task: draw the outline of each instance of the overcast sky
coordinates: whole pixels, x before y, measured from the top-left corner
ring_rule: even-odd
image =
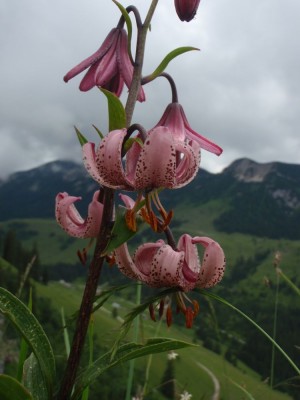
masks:
[[[148,38],[144,71],[145,75],[151,72],[168,52],[177,47],[188,45],[199,47],[202,51],[187,53],[173,60],[167,70],[177,82],[180,102],[183,106],[191,125],[195,130],[218,143],[225,151],[220,157],[202,151],[202,167],[212,172],[218,172],[238,158],[247,157],[259,162],[281,161],[291,163],[299,163],[300,139],[300,0],[202,0],[196,18],[190,23],[181,23],[175,12],[173,0],[160,0]],[[109,0],[0,0],[0,43],[1,61],[0,88],[1,92],[0,105],[0,177],[4,177],[13,172],[28,169],[56,159],[72,159],[81,162],[80,147],[74,134],[73,125],[77,125],[90,140],[97,140],[90,125],[95,124],[104,132],[107,128],[107,110],[105,101],[96,88],[84,94],[77,89],[83,75],[76,77],[67,84],[63,82],[63,77],[67,71],[95,51],[100,45],[110,29],[117,24],[119,16],[117,7]],[[167,83],[161,78],[145,87],[147,101],[137,107],[133,120],[150,129],[159,119],[170,99],[170,91]],[[134,0],[130,2],[121,1],[124,6],[135,4],[144,16],[150,0]]]

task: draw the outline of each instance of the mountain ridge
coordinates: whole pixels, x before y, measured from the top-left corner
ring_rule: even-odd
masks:
[[[229,233],[237,232],[276,238],[300,239],[300,165],[279,162],[263,163],[258,163],[247,158],[241,158],[233,162],[220,173],[212,173],[202,169],[193,181],[183,189],[162,191],[161,198],[166,206],[170,208],[183,203],[189,207],[198,207],[216,200],[226,206],[222,213],[214,215],[214,224],[217,230]],[[83,200],[76,203],[80,212],[85,213],[94,191],[98,188],[97,183],[91,179],[82,165],[73,161],[63,160],[57,160],[26,171],[16,172],[0,183],[0,220],[7,220],[15,218],[54,218],[54,199],[58,192],[66,192],[72,195],[81,196]]]

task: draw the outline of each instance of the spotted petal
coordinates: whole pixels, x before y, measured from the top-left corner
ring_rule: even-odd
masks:
[[[207,237],[194,237],[191,242],[195,244],[200,244],[205,247],[205,250],[198,280],[197,279],[196,287],[201,288],[206,288],[211,287],[215,285],[220,282],[224,274],[225,270],[226,263],[225,256],[223,250],[218,243]]]
[[[152,262],[151,268],[150,279],[150,285],[156,287],[181,287],[184,289],[185,285],[185,281],[182,277],[182,270],[184,259],[184,254],[185,253],[173,250],[170,245],[163,244],[158,250]]]
[[[60,193],[56,196],[56,207],[55,211],[57,222],[70,236],[81,238],[97,237],[99,231],[102,218],[103,206],[98,200],[99,194],[99,190],[94,193],[93,199],[88,208],[88,215],[86,219],[82,218],[74,205],[75,202],[81,199],[81,197],[69,196],[66,192]]]
[[[92,178],[102,185],[116,189],[120,189],[133,190],[126,179],[121,156],[123,141],[126,134],[126,129],[116,130],[110,132],[101,142],[96,152],[95,151],[95,145],[92,143],[87,143],[82,147],[83,155],[83,160],[85,167]]]
[[[126,243],[118,247],[114,252],[116,262],[120,271],[126,276],[131,279],[142,280],[143,280],[143,276],[141,274],[138,270],[133,260],[132,259],[128,250],[127,244]]]

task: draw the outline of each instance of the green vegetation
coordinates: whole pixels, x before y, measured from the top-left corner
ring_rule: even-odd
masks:
[[[178,351],[179,356],[174,362],[177,392],[188,391],[198,398],[209,399],[214,389],[212,378],[200,365],[207,367],[217,378],[221,385],[222,400],[245,398],[244,389],[256,399],[289,399],[288,395],[277,392],[271,392],[267,382],[271,372],[272,345],[246,321],[222,305],[194,293],[192,297],[199,301],[200,312],[191,331],[185,330],[182,315],[174,316],[175,324],[169,329],[162,325],[158,336],[172,337],[197,343],[197,349]],[[298,268],[300,261],[300,242],[283,239],[271,239],[236,233],[228,234],[215,231],[212,217],[226,206],[217,201],[208,203],[197,210],[192,209],[188,219],[184,217],[186,206],[177,208],[180,224],[173,227],[176,237],[187,230],[192,236],[211,236],[221,244],[227,257],[227,270],[221,285],[215,288],[214,292],[240,308],[270,334],[273,330],[276,273],[274,266],[275,252],[281,252],[281,261],[279,266],[296,287],[300,287]],[[2,222],[1,249],[3,255],[5,238],[8,232],[15,229],[22,244],[21,248],[32,255],[32,249],[38,251],[40,264],[39,271],[45,271],[50,280],[48,285],[41,284],[45,279],[37,279],[34,292],[34,308],[53,341],[58,361],[62,366],[65,356],[60,316],[62,306],[68,319],[78,308],[84,284],[82,280],[87,268],[80,264],[76,254],[77,250],[87,246],[88,242],[71,239],[51,220],[40,220],[28,219]],[[279,278],[278,313],[276,340],[299,366],[299,341],[300,323],[299,319],[300,299],[283,278]],[[132,306],[134,288],[115,294],[96,314],[94,331],[96,336],[95,355],[111,346],[120,328],[120,321]],[[276,351],[274,374],[274,388],[290,392],[294,399],[299,399],[299,380],[290,380],[296,374]],[[151,364],[147,400],[164,400],[160,387],[167,365],[167,355],[155,355]],[[16,293],[21,273],[11,269],[8,263],[2,262],[0,266],[0,281]],[[123,283],[128,281],[118,272],[117,267],[106,267],[101,282]],[[144,384],[147,360],[137,360],[134,387]],[[154,335],[157,325],[145,315],[141,330],[141,340]],[[127,366],[122,371],[118,369],[118,375],[126,388]],[[142,235],[144,240],[154,239],[148,228]],[[142,292],[147,297],[152,291],[145,287]],[[103,376],[102,386],[107,384],[107,376]],[[134,249],[136,245],[134,238],[130,243]],[[121,307],[115,308],[112,303],[118,303]],[[107,398],[112,395],[107,388]],[[52,280],[62,280],[60,284]],[[72,321],[69,330],[72,333]]]

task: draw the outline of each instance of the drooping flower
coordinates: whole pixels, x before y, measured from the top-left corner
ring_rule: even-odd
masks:
[[[101,141],[99,146],[96,151],[93,143],[88,142],[83,147],[83,159],[85,167],[94,180],[100,184],[114,189],[133,190],[150,190],[161,187],[168,188],[179,188],[189,183],[194,177],[199,169],[200,159],[200,147],[194,140],[191,145],[175,140],[169,129],[165,127],[157,127],[148,132],[145,142],[142,145],[135,142],[126,154],[125,170],[123,166],[122,153],[124,139],[127,133],[126,129],[116,130],[112,131]]]
[[[121,272],[132,279],[139,280],[152,287],[162,288],[163,287],[177,287],[181,290],[186,292],[196,288],[208,288],[214,286],[222,279],[225,269],[225,258],[223,250],[217,242],[208,237],[192,237],[187,234],[183,234],[179,239],[176,251],[162,240],[152,243],[147,243],[138,247],[133,257],[130,256],[126,242],[115,250],[115,259]],[[196,244],[200,244],[205,248],[202,265],[200,263]]]
[[[86,69],[90,68],[82,80],[79,87],[80,91],[87,91],[91,89],[95,86],[98,86],[108,90],[114,93],[119,97],[123,91],[124,83],[129,88],[131,84],[133,72],[133,66],[128,54],[128,39],[126,31],[122,28],[117,27],[111,30],[101,46],[96,52],[69,71],[64,77],[64,81],[67,82],[74,77]],[[145,101],[145,95],[142,87],[141,87],[138,94],[138,100],[141,102]]]
[[[199,144],[201,148],[217,155],[221,154],[223,150],[216,144],[198,133],[192,129],[187,119],[182,106],[176,102],[171,102],[167,107],[162,116],[160,120],[155,127],[164,126],[169,129],[176,140],[184,142],[190,140],[195,141]]]
[[[74,205],[75,201],[81,200],[81,197],[69,196],[67,192],[58,193],[56,197],[56,203],[55,212],[57,223],[71,236],[81,238],[88,238],[97,237],[100,228],[103,210],[103,204],[98,201],[99,191],[95,191],[92,201],[89,205],[88,210],[88,216],[84,220],[80,215]]]
[[[181,21],[185,21],[188,22],[192,20],[195,16],[197,12],[197,10],[199,6],[200,0],[176,0],[174,1],[177,14]]]

